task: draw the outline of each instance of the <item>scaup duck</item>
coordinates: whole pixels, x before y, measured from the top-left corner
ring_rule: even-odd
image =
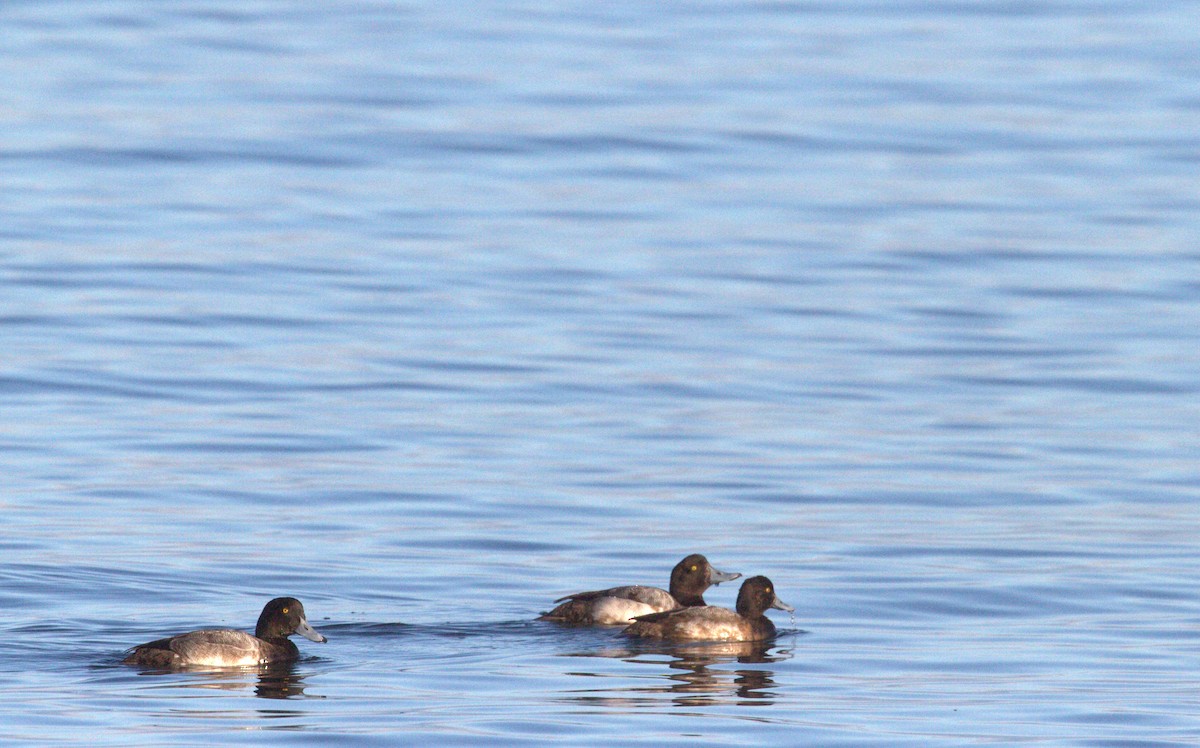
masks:
[[[741,577],[741,573],[729,573],[716,570],[702,554],[692,554],[680,561],[671,572],[669,590],[645,586],[624,586],[567,595],[554,601],[561,604],[537,619],[575,625],[605,625],[626,624],[638,616],[692,606],[704,606],[703,592],[710,586]]]
[[[302,604],[296,598],[282,597],[271,600],[264,608],[258,620],[254,635],[241,631],[229,629],[209,629],[190,632],[150,642],[132,648],[122,662],[127,664],[170,669],[193,667],[246,667],[293,661],[299,657],[299,649],[288,638],[292,633],[297,633],[314,642],[323,643],[328,639],[313,629],[307,622]]]
[[[696,607],[640,616],[622,632],[629,636],[678,641],[759,641],[773,637],[776,632],[774,625],[764,614],[769,607],[794,613],[794,608],[782,602],[775,593],[773,583],[766,576],[756,576],[745,580],[739,592],[735,611],[719,607]]]

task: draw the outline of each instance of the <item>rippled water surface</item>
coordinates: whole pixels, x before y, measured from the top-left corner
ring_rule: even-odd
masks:
[[[113,745],[493,743],[914,745],[1019,744],[1178,746],[1200,743],[1200,314],[1200,105],[1195,2],[583,3],[113,3],[9,3],[0,8],[0,427],[0,742]],[[563,593],[630,582],[664,585],[673,563],[701,551],[722,569],[769,576],[796,614],[770,613],[781,635],[764,646],[638,644],[612,630],[564,629],[533,619]],[[304,658],[289,669],[164,675],[118,664],[127,646],[204,625],[250,628],[267,598],[297,595],[328,644],[297,640]],[[737,583],[709,590],[709,603],[732,606]]]

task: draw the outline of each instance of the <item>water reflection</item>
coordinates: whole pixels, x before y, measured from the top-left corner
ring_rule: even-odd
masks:
[[[304,684],[305,676],[295,672],[292,662],[251,668],[203,669],[197,668],[180,671],[157,669],[142,669],[139,674],[145,676],[187,675],[187,681],[172,680],[170,687],[220,690],[225,691],[252,691],[258,697],[268,699],[285,699],[307,697]]]
[[[595,657],[620,659],[633,665],[651,667],[660,671],[661,680],[624,688],[591,689],[574,696],[567,697],[564,701],[615,708],[662,706],[664,695],[675,705],[683,707],[702,707],[733,704],[765,706],[775,703],[775,671],[761,667],[729,668],[728,664],[759,665],[790,659],[791,650],[773,649],[774,642],[723,642],[676,644],[656,642],[569,655],[576,657]],[[625,677],[611,673],[576,672],[575,675],[604,678]]]
[[[304,685],[304,676],[296,673],[289,667],[278,667],[274,668],[263,668],[258,674],[258,682],[255,687],[255,695],[262,698],[273,699],[299,698],[305,696]]]

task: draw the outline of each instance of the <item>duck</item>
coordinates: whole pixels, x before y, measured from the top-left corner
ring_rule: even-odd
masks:
[[[693,607],[639,616],[622,633],[627,636],[674,641],[711,641],[742,642],[759,641],[772,638],[776,632],[775,626],[765,615],[766,609],[773,608],[793,613],[795,609],[778,598],[770,578],[756,575],[745,580],[740,588],[736,604],[736,611],[720,607]]]
[[[232,629],[203,629],[168,637],[136,646],[127,651],[122,663],[162,669],[249,667],[290,662],[300,657],[298,647],[287,638],[295,632],[314,642],[323,643],[328,639],[313,629],[307,621],[303,605],[294,597],[280,597],[272,600],[265,605],[259,617],[254,634]]]
[[[690,554],[675,565],[670,576],[669,591],[654,587],[634,585],[571,594],[554,600],[559,605],[537,619],[578,626],[597,625],[626,625],[639,616],[694,606],[706,606],[702,593],[710,586],[741,577],[740,573],[723,572],[715,569],[702,554]]]

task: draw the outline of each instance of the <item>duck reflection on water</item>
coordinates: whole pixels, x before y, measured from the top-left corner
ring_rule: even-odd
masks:
[[[252,690],[257,697],[269,699],[313,698],[305,693],[305,676],[295,671],[295,663],[280,663],[267,665],[234,669],[226,668],[196,668],[181,672],[158,668],[144,668],[140,675],[171,677],[173,688],[205,689],[236,692]]]
[[[761,667],[731,668],[727,665],[762,665],[791,659],[791,650],[777,648],[772,641],[753,642],[712,642],[677,644],[658,642],[642,642],[635,645],[603,649],[593,652],[572,654],[568,656],[619,659],[632,664],[662,669],[661,680],[644,681],[645,673],[638,673],[637,685],[612,688],[592,688],[566,696],[565,701],[618,709],[661,707],[665,695],[677,706],[698,707],[736,704],[767,706],[775,702],[775,671]],[[608,679],[627,679],[627,674],[575,671],[576,675]]]
[[[286,699],[306,697],[304,682],[304,676],[295,672],[293,666],[289,664],[262,668],[258,674],[258,682],[255,687],[255,695],[261,698],[272,699]]]

